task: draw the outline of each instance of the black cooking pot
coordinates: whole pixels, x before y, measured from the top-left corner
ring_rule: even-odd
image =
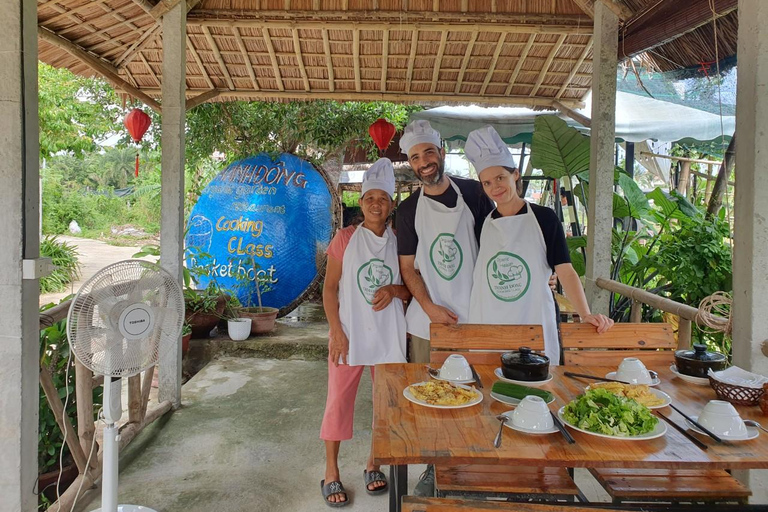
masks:
[[[688,375],[696,377],[707,378],[709,369],[716,371],[723,370],[727,365],[727,359],[725,355],[715,352],[708,352],[705,344],[693,344],[693,350],[677,350],[675,353],[675,362],[677,370],[682,374]]]
[[[503,375],[507,378],[513,380],[533,382],[547,380],[549,373],[549,358],[543,355],[534,353],[529,347],[522,347],[516,352],[509,352],[502,354],[501,359]]]

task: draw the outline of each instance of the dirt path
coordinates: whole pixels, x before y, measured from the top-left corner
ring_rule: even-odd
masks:
[[[64,297],[77,291],[81,285],[102,268],[108,265],[122,260],[129,259],[140,249],[139,244],[135,247],[127,247],[113,246],[101,241],[64,235],[60,235],[58,239],[75,246],[79,254],[81,266],[81,276],[79,280],[71,284],[69,290],[63,292],[40,295],[40,305],[52,302],[57,303]],[[146,260],[154,260],[154,257],[147,257]]]

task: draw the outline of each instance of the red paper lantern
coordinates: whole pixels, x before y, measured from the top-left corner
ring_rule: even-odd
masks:
[[[139,143],[150,126],[151,124],[151,117],[139,109],[134,109],[124,118],[124,124],[135,143]],[[137,152],[135,167],[135,176],[138,177],[139,167],[139,156]]]
[[[380,151],[384,151],[389,145],[396,132],[396,129],[394,125],[383,118],[380,118],[369,127],[369,133],[377,147],[378,147]]]

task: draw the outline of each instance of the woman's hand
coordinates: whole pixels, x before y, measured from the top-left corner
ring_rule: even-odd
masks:
[[[381,287],[377,290],[375,294],[372,302],[374,311],[380,311],[386,308],[397,295],[397,291],[394,285],[389,285]]]
[[[329,357],[335,366],[339,366],[339,359],[341,358],[343,364],[348,364],[349,342],[347,337],[342,329],[331,329],[329,336]]]
[[[549,286],[552,292],[556,292],[557,282],[558,278],[557,274],[553,272],[550,277],[548,283]]]
[[[601,334],[607,331],[614,325],[614,321],[604,315],[600,314],[595,315],[591,314],[581,318],[581,323],[589,323],[597,327],[597,332]]]

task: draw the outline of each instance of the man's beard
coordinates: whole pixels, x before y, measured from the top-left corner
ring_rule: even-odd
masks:
[[[415,173],[417,177],[423,184],[428,185],[435,185],[440,183],[443,177],[444,173],[444,161],[440,160],[437,164],[437,172],[432,173],[428,178],[422,178],[421,170]],[[424,167],[423,170],[427,170]]]

